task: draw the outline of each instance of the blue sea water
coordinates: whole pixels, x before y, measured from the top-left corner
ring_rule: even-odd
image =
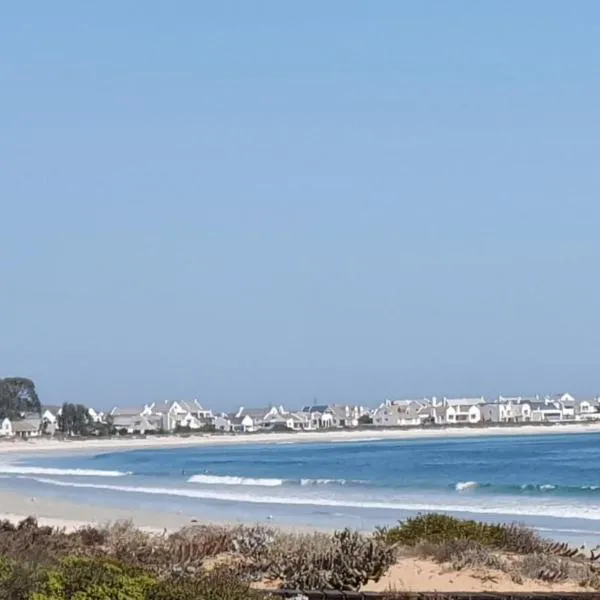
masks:
[[[179,513],[198,519],[250,522],[265,521],[285,525],[305,525],[330,529],[348,526],[366,530],[426,511],[441,511],[458,516],[493,521],[524,522],[551,537],[595,545],[600,542],[600,434],[550,435],[509,437],[376,441],[348,443],[287,443],[208,446],[29,458],[0,465],[0,487],[83,502]]]

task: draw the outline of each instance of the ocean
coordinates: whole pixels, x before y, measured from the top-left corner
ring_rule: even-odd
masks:
[[[0,488],[40,496],[52,496],[75,502],[178,513],[200,520],[263,522],[286,526],[306,526],[328,529],[350,527],[368,531],[379,525],[390,525],[409,516],[433,510],[487,521],[522,522],[552,538],[593,545],[600,543],[600,434],[565,435],[347,442],[250,444],[75,454],[71,456],[30,456],[14,462],[3,458],[0,467]]]

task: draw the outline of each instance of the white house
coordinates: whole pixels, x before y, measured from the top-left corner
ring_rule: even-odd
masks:
[[[316,405],[304,406],[300,412],[308,416],[311,422],[311,429],[329,428],[334,426],[334,416],[329,410],[329,405]]]
[[[531,402],[531,420],[534,422],[557,422],[561,421],[563,417],[562,408],[558,403],[538,402]]]
[[[146,405],[139,407],[134,407],[126,408],[114,407],[109,414],[112,420],[113,426],[118,430],[125,430],[129,433],[139,432],[143,433],[147,430],[157,430],[161,428],[161,418],[154,414],[150,406]],[[147,420],[152,416],[153,418],[152,424]]]
[[[89,409],[88,407],[88,414],[93,423],[103,423],[104,421],[104,412],[99,412],[95,410],[96,409],[90,407]]]
[[[220,432],[218,431],[225,432],[230,432],[233,430],[231,418],[225,413],[215,414],[213,420],[213,424],[215,431]]]
[[[369,413],[364,407],[345,405],[337,405],[335,404],[328,407],[327,412],[332,415],[332,426],[336,427],[353,428],[358,426],[360,417]]]
[[[12,424],[9,418],[4,418],[0,424],[0,437],[11,437],[13,434]]]
[[[531,408],[529,403],[500,397],[497,401],[480,405],[483,422],[500,423],[513,423],[526,422],[531,420]]]
[[[412,401],[387,401],[375,410],[372,417],[373,421],[373,425],[380,427],[417,426],[421,424],[422,420],[420,414],[424,406],[420,402]]]
[[[600,419],[599,404],[597,399],[592,399],[588,400],[581,400],[577,402],[576,407],[576,418],[579,420],[585,420]]]
[[[445,420],[447,424],[474,424],[479,423],[482,419],[481,406],[486,403],[483,397],[475,398],[444,398],[443,402],[445,409]]]
[[[279,413],[275,407],[269,409],[259,408],[246,408],[241,406],[233,416],[232,423],[234,430],[245,432],[254,432],[264,427],[266,417],[274,418]]]
[[[229,417],[230,431],[236,432],[251,433],[257,431],[258,427],[255,423],[253,419],[250,415],[246,415],[242,416],[233,415]]]
[[[153,414],[157,414],[162,415],[163,419],[162,428],[168,431],[173,431],[179,427],[185,427],[191,429],[200,429],[204,426],[213,424],[214,418],[212,411],[203,407],[197,399],[189,401],[166,401],[162,404],[152,403],[149,407]]]

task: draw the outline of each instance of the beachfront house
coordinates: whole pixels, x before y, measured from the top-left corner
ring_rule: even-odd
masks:
[[[125,431],[128,433],[144,433],[147,431],[158,431],[162,429],[162,415],[155,414],[150,406],[146,405],[139,407],[129,407],[125,408],[115,407],[109,413],[114,428],[118,431]]]
[[[327,412],[332,415],[332,426],[340,428],[353,428],[358,427],[360,418],[369,412],[366,408],[359,406],[341,405],[333,404],[328,407]]]
[[[267,422],[271,425],[280,418],[280,410],[276,407],[264,408],[245,408],[242,405],[234,415],[235,421],[234,426],[237,430],[245,432],[254,432],[265,428]]]
[[[531,422],[560,422],[563,417],[562,409],[559,404],[545,401],[530,402],[531,410]]]
[[[302,407],[300,412],[308,416],[311,423],[310,427],[313,429],[329,428],[334,426],[334,416],[329,410],[329,405],[316,405]]]
[[[10,419],[6,418],[4,418],[0,424],[0,437],[4,438],[8,437],[12,437],[13,435],[12,423],[11,423]]]
[[[23,419],[12,421],[11,426],[13,435],[20,438],[32,438],[40,436],[42,432],[42,420],[40,415],[36,413],[25,414]]]
[[[189,401],[167,401],[162,405],[151,404],[150,407],[154,413],[163,415],[163,426],[166,431],[174,431],[180,427],[197,430],[214,424],[214,417],[212,411],[203,407],[197,399]]]
[[[271,408],[267,414],[263,417],[263,428],[272,430],[277,429],[285,429],[295,431],[313,430],[316,429],[310,413],[306,413],[301,411],[297,412],[288,412],[281,406]]]
[[[484,397],[468,398],[448,398],[444,397],[443,402],[445,409],[445,420],[446,424],[476,424],[482,421],[482,415],[481,408],[485,403]]]
[[[482,421],[488,423],[516,423],[527,422],[531,420],[531,407],[529,402],[523,401],[520,397],[510,398],[505,398],[501,396],[496,401],[481,405]]]
[[[88,414],[92,422],[96,424],[103,423],[104,423],[105,419],[105,413],[101,411],[99,412],[95,410],[96,409],[90,407],[89,409],[88,407]]]
[[[575,397],[568,393],[560,393],[545,397],[545,400],[552,402],[571,403],[575,403],[576,401]]]
[[[578,400],[576,404],[576,420],[587,420],[600,419],[599,404],[598,399],[584,399],[582,400]]]
[[[230,431],[240,433],[252,433],[258,430],[259,427],[251,416],[247,414],[243,416],[237,416],[237,413],[232,413],[234,414],[229,415]]]
[[[395,401],[387,400],[377,408],[372,414],[373,426],[382,427],[417,426],[421,425],[424,415],[420,412],[429,404],[425,401],[421,400],[397,400]]]
[[[54,435],[59,428],[59,419],[62,413],[62,406],[54,405],[44,405],[42,408],[41,421],[42,419],[42,431],[49,435]]]
[[[229,432],[233,431],[233,427],[231,417],[225,413],[220,413],[213,416],[213,422],[214,430],[218,432]]]
[[[59,416],[62,414],[62,406],[56,405],[42,405],[42,411],[41,418],[42,416],[42,421],[48,424],[55,425],[58,423]]]

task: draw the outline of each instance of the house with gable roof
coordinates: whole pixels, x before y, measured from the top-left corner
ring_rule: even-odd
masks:
[[[485,403],[485,397],[465,398],[449,398],[443,397],[443,405],[445,408],[445,422],[448,424],[476,424],[482,421],[482,407]]]

